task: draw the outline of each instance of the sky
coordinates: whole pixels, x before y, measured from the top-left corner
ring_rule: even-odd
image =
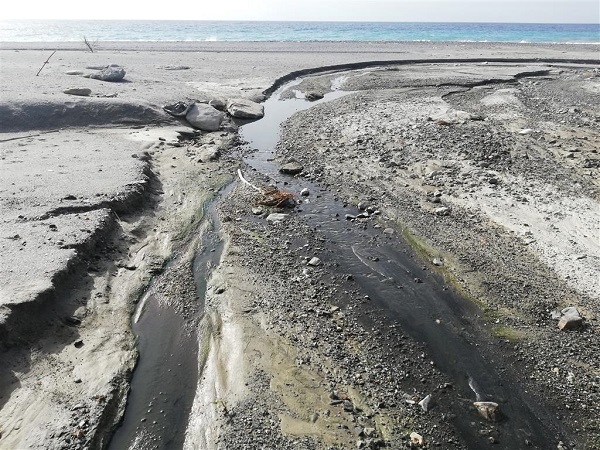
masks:
[[[403,0],[228,0],[221,1],[179,0],[173,2],[155,1],[140,2],[128,0],[103,0],[99,2],[85,2],[70,0],[17,0],[5,1],[0,12],[0,19],[112,19],[233,20],[284,20],[351,21],[387,21],[404,22],[408,21],[451,22],[523,22],[546,23],[600,23],[600,2],[596,0]]]

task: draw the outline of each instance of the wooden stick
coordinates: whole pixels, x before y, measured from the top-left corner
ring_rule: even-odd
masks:
[[[56,50],[54,50],[50,56],[48,58],[43,64],[42,66],[37,73],[36,76],[39,76],[39,74],[45,66],[45,65],[49,63],[50,58],[56,53]]]
[[[58,130],[53,130],[45,131],[35,134],[28,135],[15,137],[6,139],[1,139],[0,142],[5,142],[22,139],[35,137],[50,133],[55,133],[61,131],[57,129]]]
[[[259,188],[255,186],[249,182],[244,178],[240,169],[238,169],[238,175],[241,181],[245,184],[251,187],[260,193],[263,193],[263,191]]]

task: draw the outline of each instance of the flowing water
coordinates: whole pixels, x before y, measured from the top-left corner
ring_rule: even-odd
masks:
[[[350,94],[339,90],[343,77],[360,75],[343,74],[332,83],[334,90],[317,102],[309,102],[301,98],[281,100],[282,92],[299,84],[300,80],[293,81],[279,89],[265,104],[265,118],[242,126],[241,135],[255,152],[244,160],[247,165],[279,182],[285,181],[289,190],[299,192],[303,187],[318,195],[312,195],[297,211],[301,218],[326,236],[325,246],[334,253],[341,273],[352,274],[360,289],[372,299],[371,307],[379,308],[391,322],[397,323],[406,334],[426,345],[428,353],[439,369],[452,379],[457,391],[454,423],[469,448],[479,449],[483,442],[478,427],[473,425],[480,418],[464,404],[474,401],[491,400],[500,404],[504,420],[497,424],[499,439],[498,449],[523,448],[526,439],[533,445],[529,448],[547,449],[555,445],[557,426],[542,406],[536,404],[513,378],[496,371],[496,355],[486,352],[488,337],[467,319],[481,313],[475,305],[446,287],[444,280],[435,273],[423,270],[423,265],[404,241],[396,236],[387,236],[383,244],[373,244],[381,241],[381,230],[350,226],[343,218],[347,213],[358,214],[356,208],[343,205],[332,192],[306,180],[279,174],[274,158],[281,124],[296,112]],[[111,441],[109,449],[182,449],[186,427],[198,380],[198,338],[195,328],[203,313],[206,284],[212,270],[220,261],[222,250],[216,211],[217,199],[207,209],[206,217],[212,224],[194,261],[194,269],[198,298],[195,318],[183,317],[176,308],[159,301],[161,294],[151,287],[141,303],[134,318],[133,329],[138,337],[140,358],[133,377],[124,420]],[[220,197],[226,196],[232,185]],[[418,276],[423,283],[414,282]]]
[[[274,150],[279,137],[279,125],[294,113],[350,94],[339,90],[344,78],[340,77],[332,81],[333,91],[317,102],[309,102],[301,98],[281,100],[281,93],[297,84],[299,80],[282,87],[265,103],[265,118],[242,127],[242,136],[256,152],[245,160],[249,166],[279,182],[287,182],[286,189],[296,193],[307,187],[311,193],[318,193],[318,197],[312,195],[302,205],[298,213],[311,227],[318,228],[326,238],[324,244],[332,253],[341,273],[352,274],[361,289],[372,300],[370,308],[380,308],[389,320],[399,324],[402,331],[426,345],[428,353],[439,369],[452,379],[457,391],[454,423],[470,449],[478,449],[482,445],[490,445],[480,435],[478,427],[472,424],[481,418],[469,408],[471,402],[483,400],[498,402],[505,420],[497,424],[499,441],[495,448],[504,449],[523,448],[529,441],[531,448],[546,449],[556,445],[556,429],[560,427],[553,422],[550,414],[523,390],[515,380],[495,369],[506,364],[494,352],[488,351],[489,337],[467,318],[484,315],[475,305],[448,288],[442,277],[432,271],[423,271],[423,264],[402,238],[387,236],[383,244],[372,244],[381,241],[381,229],[350,226],[343,218],[348,213],[356,215],[361,212],[351,206],[346,206],[336,198],[334,193],[304,179],[280,174],[274,160]],[[344,77],[360,75],[343,74]],[[417,277],[424,282],[414,282]]]

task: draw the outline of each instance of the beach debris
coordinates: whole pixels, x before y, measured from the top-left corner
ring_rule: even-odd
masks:
[[[566,307],[560,311],[560,314],[556,314],[556,312],[553,312],[553,317],[559,316],[559,320],[558,325],[559,329],[566,331],[580,328],[583,324],[583,319],[580,314],[576,307]]]
[[[426,412],[430,409],[429,408],[431,401],[431,395],[429,394],[418,403],[421,407],[425,413]]]
[[[175,117],[185,117],[190,107],[187,103],[181,102],[177,102],[177,103],[169,105],[163,106],[163,110],[169,114]]]
[[[266,220],[269,222],[275,223],[279,223],[289,218],[289,214],[279,213],[272,213],[267,216]]]
[[[296,203],[294,194],[275,188],[265,189],[261,189],[247,181],[244,177],[240,169],[238,169],[238,176],[242,182],[261,194],[262,197],[254,202],[258,205],[276,207],[294,207]]]
[[[94,79],[101,80],[99,81],[116,82],[121,81],[125,76],[126,72],[123,67],[116,64],[111,64],[101,69],[99,72],[91,74],[87,77]]]
[[[187,122],[193,127],[205,131],[217,131],[224,117],[224,114],[208,104],[198,103],[193,103],[187,110],[185,117]]]
[[[157,67],[158,69],[174,71],[183,70],[189,70],[190,68],[189,66],[181,65],[166,65],[162,66],[159,66]]]
[[[87,88],[71,88],[63,90],[65,91],[62,92],[69,95],[82,96],[87,96],[91,95],[91,89]]]
[[[95,43],[93,44],[88,40],[86,36],[84,36],[83,39],[84,43],[91,53],[94,53],[95,49],[94,49],[93,45],[95,45]]]
[[[424,438],[419,434],[415,432],[411,432],[409,436],[412,445],[421,446],[422,446],[424,442]]]
[[[39,76],[40,73],[43,69],[49,62],[51,58],[56,52],[56,50],[54,50],[43,64],[37,73],[36,76]]]
[[[303,171],[303,166],[297,161],[293,159],[291,159],[280,167],[279,171],[285,174],[294,175],[299,173]]]
[[[280,207],[293,207],[296,203],[294,194],[275,188],[274,189],[262,192],[262,197],[256,201],[256,204],[265,206]]]
[[[227,111],[232,117],[246,119],[258,119],[264,117],[264,106],[248,99],[236,98],[234,99],[230,99],[227,101],[226,108]]]
[[[494,422],[499,421],[500,417],[499,405],[497,403],[488,401],[478,401],[473,403],[479,414],[484,418],[489,421]]]
[[[66,75],[79,76],[84,75],[84,72],[77,70],[66,71]]]

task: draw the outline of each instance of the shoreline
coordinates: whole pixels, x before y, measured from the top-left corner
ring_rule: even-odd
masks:
[[[204,133],[197,143],[178,146],[175,130],[182,126],[164,114],[161,107],[170,102],[239,96],[264,100],[265,94],[293,76],[312,74],[298,87],[302,92],[326,92],[330,75],[322,70],[365,67],[378,60],[369,58],[393,55],[396,70],[365,71],[365,80],[346,81],[348,90],[356,91],[352,96],[298,115],[286,127],[284,137],[296,137],[278,150],[278,158],[295,154],[290,142],[304,147],[302,157],[315,156],[305,162],[307,169],[302,176],[335,186],[335,172],[322,172],[319,166],[326,161],[330,170],[344,170],[344,161],[320,153],[334,129],[321,130],[317,142],[307,136],[306,130],[318,130],[317,124],[337,124],[335,130],[346,127],[327,109],[336,105],[350,124],[368,136],[371,128],[390,120],[379,116],[379,104],[401,115],[415,114],[414,126],[421,130],[433,130],[434,124],[420,116],[438,103],[412,99],[390,102],[386,95],[404,95],[397,83],[412,83],[432,98],[446,98],[454,107],[479,108],[479,100],[460,100],[464,92],[450,95],[444,90],[444,81],[472,96],[490,89],[500,90],[499,108],[513,108],[513,99],[501,89],[533,89],[535,81],[531,67],[539,71],[545,67],[536,51],[559,60],[563,56],[561,48],[521,45],[466,45],[477,64],[469,64],[468,59],[441,58],[444,51],[462,51],[462,44],[443,45],[360,45],[358,49],[349,43],[270,43],[256,46],[255,43],[222,43],[191,45],[187,50],[174,51],[174,45],[153,46],[153,42],[130,47],[112,42],[97,52],[60,51],[37,78],[34,74],[47,55],[41,55],[39,48],[7,49],[0,43],[0,58],[6,58],[0,82],[7,97],[0,99],[2,114],[20,114],[21,132],[2,132],[0,170],[10,173],[15,187],[3,186],[2,203],[5,219],[0,229],[1,244],[10,249],[17,266],[24,255],[19,246],[36,246],[31,261],[40,260],[46,266],[39,273],[43,280],[59,259],[42,259],[43,252],[50,253],[48,243],[64,241],[51,251],[58,255],[75,249],[89,266],[89,273],[72,281],[77,288],[66,297],[70,317],[79,306],[85,308],[76,315],[80,325],[60,325],[64,318],[59,313],[53,326],[62,336],[59,342],[51,342],[45,335],[40,342],[32,342],[31,365],[27,370],[15,370],[17,385],[11,393],[3,392],[1,442],[22,443],[28,438],[31,446],[57,442],[66,436],[60,430],[78,434],[68,439],[76,449],[81,436],[100,436],[113,426],[124,406],[127,374],[135,354],[128,325],[129,315],[142,289],[164,269],[164,266],[198,223],[197,210],[224,179],[233,175],[240,163],[237,124],[227,123],[218,133]],[[310,248],[320,247],[318,234],[296,221],[273,229],[263,223],[262,216],[254,217],[247,206],[253,202],[243,190],[237,187],[220,211],[226,217],[223,228],[226,232],[226,251],[207,288],[209,350],[205,384],[200,381],[189,422],[190,430],[200,430],[208,420],[216,426],[205,437],[210,446],[191,435],[185,436],[193,448],[218,448],[219,429],[227,442],[240,444],[232,431],[241,431],[228,422],[228,411],[235,410],[244,418],[257,405],[271,412],[264,416],[274,422],[265,425],[279,439],[279,436],[325,436],[324,441],[333,443],[338,438],[350,444],[353,438],[343,433],[329,436],[325,430],[327,402],[314,397],[315,404],[296,404],[288,397],[294,392],[285,383],[294,383],[294,388],[302,392],[302,383],[281,373],[272,388],[284,399],[285,407],[265,404],[258,385],[268,388],[268,380],[263,377],[294,365],[292,354],[297,352],[318,362],[302,364],[303,377],[320,379],[319,395],[327,396],[327,383],[338,382],[359,391],[361,385],[349,380],[348,376],[321,371],[319,361],[326,365],[340,363],[321,354],[318,347],[310,354],[310,342],[294,343],[294,333],[303,321],[297,320],[305,312],[316,307],[318,311],[324,306],[303,303],[309,301],[291,290],[287,294],[272,282],[270,273],[286,278],[292,288],[294,274],[301,273],[304,263],[287,254],[276,254],[274,267],[269,261],[272,251],[289,247],[284,241],[286,232],[312,243]],[[405,213],[394,212],[393,202],[383,201],[385,221],[411,224],[411,230],[421,230],[427,244],[445,245],[436,238],[451,228],[453,218],[435,219],[434,225],[419,221],[428,216],[427,201],[420,197],[431,187],[417,185],[421,181],[425,186],[427,167],[421,163],[406,169],[399,162],[394,170],[400,171],[408,187],[398,184],[398,189],[405,189],[409,202]],[[85,251],[74,234],[74,244],[62,237],[63,228],[67,237],[72,229],[82,228],[77,221],[88,221],[85,212],[106,210],[113,230],[112,237]],[[534,342],[527,333],[530,327],[539,326],[529,317],[538,307],[526,309],[526,315],[517,308],[495,316],[510,340],[517,336],[528,356],[540,357],[526,343]],[[585,70],[573,65],[560,70],[552,67],[544,83],[561,82],[563,69],[578,84],[590,89],[590,95],[597,95],[591,69],[598,61],[596,49],[568,46],[581,59],[593,62],[589,66],[591,79],[586,85]],[[340,187],[340,194],[350,204],[361,197],[385,197],[392,194],[373,181],[363,178],[361,170],[351,169],[352,183]],[[121,62],[127,69],[126,83],[107,83],[64,74],[72,69],[85,71],[86,66]],[[557,337],[548,330],[539,330],[547,338],[581,344],[580,339],[596,339],[597,306],[595,301],[581,299],[584,313],[591,324],[590,334],[565,334]],[[503,235],[513,225],[509,219],[500,217],[499,229],[487,227],[484,220],[472,226],[483,231],[482,236],[502,236],[502,242],[513,252],[515,248],[530,255],[527,247],[521,247],[522,237]],[[83,122],[74,127],[66,120],[57,133],[28,137],[22,134],[47,126],[55,115],[89,113],[95,122]],[[108,403],[121,405],[108,414],[112,418],[96,420],[93,411],[110,409],[92,398],[116,380],[120,390]],[[501,206],[504,196],[496,204],[459,196],[453,208],[461,212],[470,208],[485,216]],[[324,323],[311,319],[310,325],[329,327],[329,318],[352,331],[351,336],[361,336],[356,323],[344,316],[344,313],[323,314]],[[480,64],[517,50],[536,64],[521,67],[523,60],[516,60],[514,65]],[[473,292],[486,293],[481,284],[465,274],[472,273],[459,264],[451,268],[457,278],[466,277],[461,283]],[[90,87],[94,95],[118,94],[116,98],[78,98],[61,92],[70,87]],[[138,208],[123,203],[132,185],[149,196]],[[560,165],[581,161],[593,142],[574,137],[572,142],[585,146]],[[168,301],[175,301],[179,294],[193,297],[191,291],[177,291],[167,272],[164,278]],[[369,103],[364,120],[353,115],[353,108],[360,108],[362,92],[381,100]],[[280,366],[262,359],[253,362],[245,350],[265,355],[271,352],[281,359]],[[94,380],[92,374],[99,369],[92,361],[96,360],[114,377],[110,380]],[[282,314],[294,314],[288,331],[274,317],[270,307]],[[588,106],[564,106],[584,111],[568,113],[570,120],[588,119]],[[424,427],[432,418],[414,411],[402,411]],[[311,270],[316,280],[329,280],[328,266]],[[286,297],[281,310],[272,305],[268,295],[275,293]],[[5,283],[14,277],[10,272],[0,274],[5,299],[12,295]],[[448,261],[455,257],[459,260],[465,248],[457,247],[448,249]],[[317,425],[310,425],[311,408],[318,404],[320,418]],[[434,438],[456,433],[445,421],[437,424],[443,432]],[[47,116],[40,114],[43,105],[64,105]],[[545,375],[530,383],[536,393],[546,384]],[[469,215],[456,214],[457,222],[471,228]],[[11,350],[22,357],[30,357],[28,346]],[[40,417],[31,413],[37,403],[49,417]],[[94,443],[85,448],[103,448],[103,438],[94,437]],[[415,82],[410,69],[419,70],[425,82]],[[427,47],[428,53],[421,55],[422,64],[414,65],[414,56]],[[36,174],[36,187],[28,192],[29,174]],[[367,384],[380,396],[376,380],[367,377]],[[386,169],[372,167],[373,162],[365,160],[363,170],[374,171]],[[516,125],[525,126],[524,118],[509,116]],[[402,122],[390,122],[397,130],[407,133]],[[471,126],[471,122],[451,124],[448,129]],[[273,249],[261,243],[261,234],[271,240]],[[61,395],[67,400],[61,404],[52,401],[52,396]],[[207,161],[204,155],[215,151],[221,156]],[[582,368],[571,369],[587,380],[587,373]],[[532,261],[524,257],[522,267],[530,270]],[[228,361],[228,351],[238,355],[239,361]],[[210,398],[210,411],[202,411],[204,400]],[[431,378],[439,382],[446,380],[437,371]],[[540,219],[527,226],[536,233]],[[113,327],[114,339],[101,336]],[[189,66],[189,69],[167,70],[168,66]],[[71,410],[89,396],[75,415]],[[514,73],[530,73],[521,82]],[[384,136],[393,140],[396,131],[386,131]],[[264,51],[277,56],[271,60],[263,57]],[[131,106],[144,104],[144,114]],[[355,144],[343,143],[351,154]],[[326,295],[333,308],[338,300]],[[253,292],[255,302],[246,297],[245,292]],[[583,389],[584,383],[575,379],[577,389]],[[27,427],[39,428],[29,437]],[[311,114],[324,120],[311,123]],[[118,216],[109,210],[121,205]],[[548,193],[560,199],[563,191]],[[591,253],[583,263],[596,261]],[[387,438],[405,440],[390,432]],[[219,371],[233,364],[231,373]],[[572,137],[564,136],[566,150]],[[519,178],[509,178],[520,189]],[[72,289],[68,284],[50,289]],[[189,58],[190,52],[200,52],[197,58]],[[83,154],[92,164],[78,160]],[[312,289],[320,284],[316,281],[305,288]],[[364,338],[376,343],[375,334]],[[448,66],[441,61],[461,61]],[[392,420],[380,411],[381,420]],[[241,380],[253,380],[244,388]],[[498,195],[498,190],[489,193],[491,199]],[[352,367],[339,368],[352,374]],[[33,225],[26,237],[25,226]],[[105,429],[92,428],[103,422]],[[415,205],[425,204],[423,213]],[[505,307],[500,301],[491,307]],[[511,284],[506,288],[521,292]],[[273,411],[281,411],[276,421]],[[85,281],[92,287],[80,288]],[[363,395],[352,391],[357,400]],[[373,368],[360,358],[360,364]],[[506,247],[500,247],[498,259]],[[569,291],[569,300],[577,296]],[[343,419],[352,421],[352,413]],[[381,433],[387,427],[376,426]],[[23,416],[30,421],[23,426]],[[85,419],[89,425],[78,426]],[[426,366],[419,366],[427,374]],[[272,424],[281,423],[281,429]]]

